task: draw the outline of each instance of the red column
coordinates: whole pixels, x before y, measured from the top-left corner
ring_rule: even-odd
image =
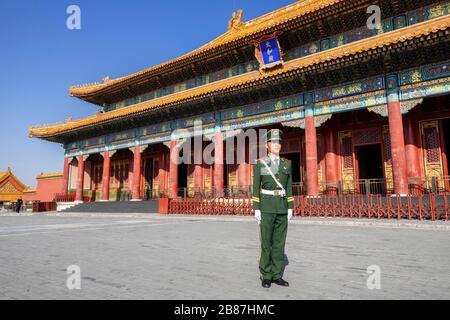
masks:
[[[111,160],[110,158],[109,151],[107,151],[103,153],[104,161],[103,165],[102,182],[102,201],[108,201],[109,199],[110,176],[110,164]]]
[[[415,134],[411,116],[406,116],[405,119],[405,150],[406,160],[407,176],[410,178],[419,177],[421,176],[420,171],[419,144],[416,139],[416,134]]]
[[[236,170],[237,176],[237,181],[238,189],[241,190],[245,183],[244,181],[245,177],[244,178],[245,174],[244,165],[243,163],[238,163],[237,166],[237,172]]]
[[[76,187],[76,196],[75,201],[83,201],[83,196],[84,176],[84,156],[82,155],[81,154],[78,158],[78,171]]]
[[[128,168],[128,173],[123,172],[125,173],[123,174],[128,174],[128,186],[129,192],[133,193],[133,189],[134,173],[133,175],[134,169],[134,162],[130,162],[130,164]],[[131,149],[133,150],[129,150],[133,152],[133,159],[134,157],[134,148]]]
[[[136,146],[134,149],[133,173],[132,188],[132,200],[135,201],[141,200],[140,189],[141,185],[141,153],[140,146]]]
[[[220,132],[216,132],[215,137],[214,161],[214,187],[218,197],[223,196],[224,186],[224,164],[223,141],[222,132],[218,131]]]
[[[63,183],[62,190],[61,190],[63,195],[67,196],[68,192],[69,174],[69,160],[66,156],[64,159],[64,163],[63,180],[64,178]]]
[[[305,116],[305,144],[306,142],[305,151],[306,156],[307,186],[307,194],[310,196],[318,196],[318,175],[317,142],[315,122],[314,116]]]
[[[172,140],[170,143],[170,158],[169,179],[169,197],[172,198],[176,198],[177,196],[178,184],[178,155],[179,153],[176,140]]]
[[[246,146],[245,150],[237,150],[238,153],[243,152],[245,152],[243,160],[245,161],[242,163],[238,163],[237,173],[238,177],[238,189],[240,190],[247,191],[249,186],[249,169],[248,171],[249,166],[247,158],[248,153],[247,155],[248,148]],[[239,161],[240,157],[238,155],[236,159],[238,159]]]
[[[161,193],[165,193],[166,191],[166,166],[165,168],[166,160],[166,152],[164,145],[159,155],[159,165],[158,180],[158,184],[159,192]]]
[[[203,168],[202,164],[197,164],[196,162],[194,165],[194,192],[197,193],[203,189]]]
[[[325,138],[326,152],[325,156],[326,166],[326,177],[327,185],[333,187],[337,187],[338,176],[337,167],[337,161],[336,146],[334,136],[333,129],[330,125],[325,128]]]
[[[389,127],[391,147],[392,162],[394,183],[394,190],[395,194],[404,195],[408,193],[408,184],[406,170],[405,148],[402,115],[400,109],[400,104],[397,94],[397,99],[388,98],[388,107]]]

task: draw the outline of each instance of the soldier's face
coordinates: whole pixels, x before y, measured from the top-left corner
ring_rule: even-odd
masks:
[[[266,144],[268,145],[266,145],[269,152],[269,153],[278,154],[280,153],[281,149],[281,144],[279,142],[275,141],[271,141]]]

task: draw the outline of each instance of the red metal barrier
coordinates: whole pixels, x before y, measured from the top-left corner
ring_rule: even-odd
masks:
[[[42,202],[35,201],[32,205],[32,212],[43,212],[56,211],[57,207],[57,206],[56,202]]]
[[[74,202],[75,200],[76,194],[74,193],[71,193],[67,194],[55,194],[54,197],[54,202]],[[90,195],[88,196],[83,196],[83,202],[96,202],[95,195]]]
[[[83,202],[95,202],[95,196],[93,195],[91,196],[83,196]]]
[[[431,194],[419,195],[409,195],[402,197],[398,196],[362,195],[357,194],[353,195],[322,196],[316,197],[299,196],[294,198],[294,214],[303,217],[334,217],[363,218],[409,219],[448,220],[449,210],[449,193],[440,195]]]
[[[396,219],[443,220],[448,221],[450,208],[449,193],[436,195],[432,193],[430,194],[400,196],[366,195],[357,194],[325,195],[310,197],[302,195],[294,197],[294,215],[301,217],[332,217],[355,218],[384,219]],[[190,198],[169,199],[169,214],[210,215],[253,215],[253,209],[250,195],[243,195],[236,197],[197,196]]]
[[[197,196],[190,198],[183,198],[171,199],[169,202],[169,214],[178,214],[201,215],[253,215],[253,207],[251,201],[251,196],[246,195],[235,197],[224,197],[202,196]]]
[[[55,194],[54,197],[54,201],[58,203],[59,202],[74,202],[76,194],[74,193],[70,193],[66,194],[62,193],[60,194]]]

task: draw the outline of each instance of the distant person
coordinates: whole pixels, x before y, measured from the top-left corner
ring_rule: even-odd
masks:
[[[20,213],[21,207],[22,209],[23,201],[20,197],[17,201],[16,212],[19,213]]]

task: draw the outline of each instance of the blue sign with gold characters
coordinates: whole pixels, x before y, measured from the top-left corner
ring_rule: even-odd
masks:
[[[273,37],[263,41],[259,43],[260,51],[262,55],[262,59],[265,66],[266,67],[270,67],[282,63],[280,48],[279,47],[277,38]]]

